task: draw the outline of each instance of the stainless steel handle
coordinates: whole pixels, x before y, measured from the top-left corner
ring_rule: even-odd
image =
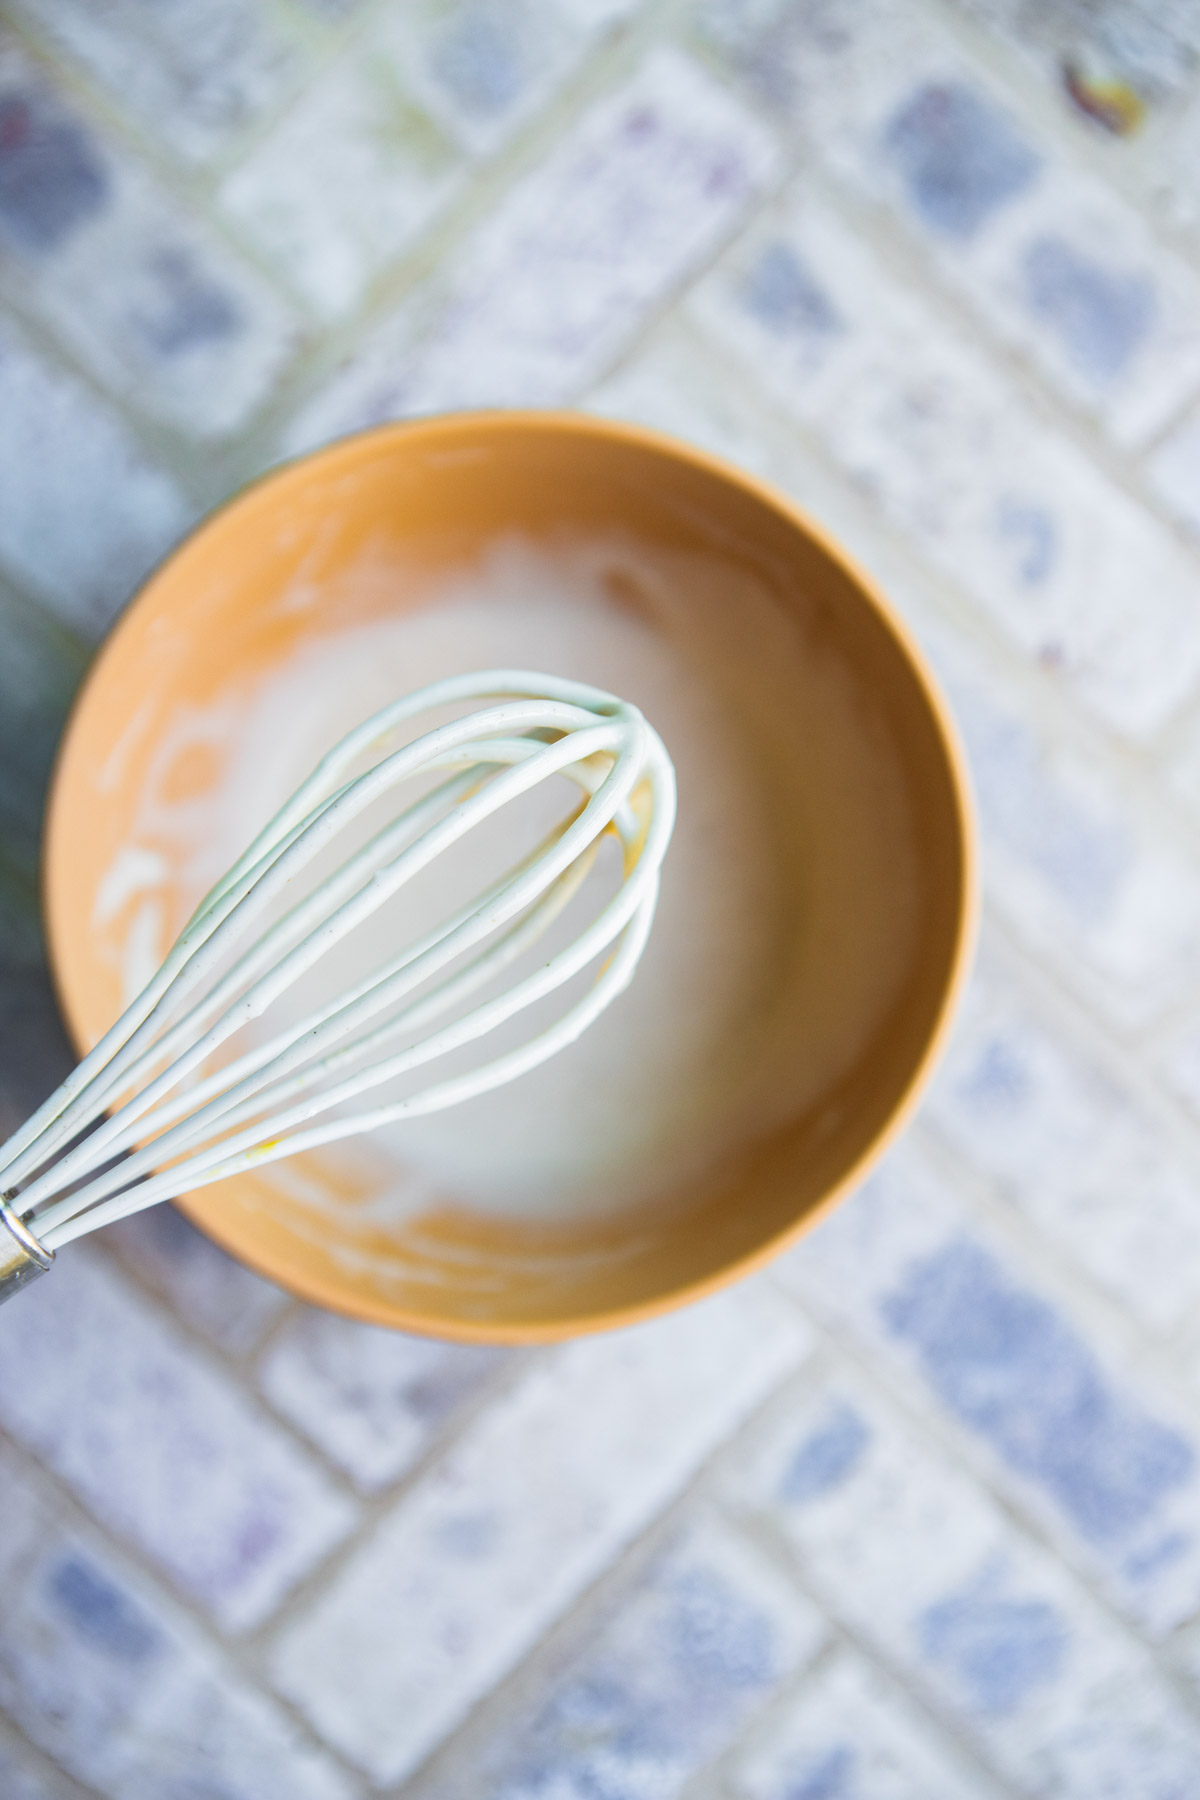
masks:
[[[56,1253],[42,1246],[9,1203],[14,1196],[0,1194],[0,1305],[49,1269]]]

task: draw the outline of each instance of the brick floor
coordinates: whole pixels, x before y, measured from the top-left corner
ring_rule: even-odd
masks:
[[[0,1117],[15,1121],[66,1066],[37,927],[37,829],[60,721],[94,644],[146,572],[204,510],[279,456],[375,419],[471,403],[577,405],[681,433],[771,478],[821,516],[886,587],[927,648],[959,713],[980,804],[986,904],[981,958],[951,1050],[912,1133],[862,1191],[770,1273],[707,1305],[638,1331],[552,1350],[496,1353],[412,1341],[307,1309],[234,1264],[173,1213],[132,1220],[82,1249],[0,1321],[0,1800],[458,1800],[1192,1800],[1200,1791],[1200,61],[1197,19],[1149,0],[510,0],[15,0],[0,36]]]

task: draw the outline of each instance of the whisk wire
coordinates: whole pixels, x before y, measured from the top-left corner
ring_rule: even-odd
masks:
[[[676,799],[666,750],[635,708],[600,690],[515,670],[440,682],[390,705],[336,744],[195,909],[155,975],[62,1086],[0,1152],[6,1214],[34,1232],[44,1255],[107,1222],[243,1170],[486,1092],[537,1065],[579,1036],[629,981],[650,930]],[[575,809],[501,877],[351,987],[215,1069],[209,1065],[221,1048],[445,851],[506,806],[553,775],[563,775],[581,791]],[[478,1067],[381,1105],[347,1111],[351,1102],[486,1035],[561,987],[602,955],[605,959],[587,993],[532,1039]],[[624,876],[617,892],[572,943],[507,988],[446,1020],[524,955],[584,887],[603,834],[620,842]],[[406,781],[445,768],[454,772],[415,800],[230,958],[294,879],[370,806]],[[424,710],[484,697],[497,702],[389,749],[397,731]],[[379,758],[365,773],[350,773],[367,752]],[[14,1286],[0,1268],[0,1300]]]

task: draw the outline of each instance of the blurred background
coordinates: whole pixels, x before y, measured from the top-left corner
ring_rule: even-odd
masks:
[[[0,1795],[3,1800],[360,1800],[369,1794],[532,1800],[1196,1800],[1200,1776],[1200,546],[1200,8],[1148,0],[9,0],[0,54],[0,1109],[14,1125],[70,1065],[43,965],[35,879],[43,788],[68,703],[94,646],[146,571],[206,509],[279,458],[375,420],[478,403],[576,405],[666,428],[767,476],[817,514],[879,578],[930,654],[956,706],[978,788],[987,884],[981,961],[950,1055],[914,1130],[865,1189],[770,1273],[668,1321],[550,1351],[500,1353],[407,1340],[307,1309],[234,1265],[168,1210],[93,1239],[0,1321]]]

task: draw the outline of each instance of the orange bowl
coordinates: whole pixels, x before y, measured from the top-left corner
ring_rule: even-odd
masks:
[[[666,1202],[559,1221],[487,1215],[443,1193],[416,1216],[383,1226],[362,1197],[353,1163],[315,1162],[282,1188],[267,1170],[239,1175],[179,1203],[196,1224],[240,1259],[299,1295],[364,1320],[458,1340],[515,1343],[549,1340],[630,1322],[696,1298],[773,1257],[859,1182],[911,1113],[941,1048],[969,958],[977,902],[974,843],[964,762],[944,703],[917,648],[885,599],[820,527],[776,491],[698,450],[645,430],[570,413],[463,414],[384,427],[339,442],[272,472],[208,518],[144,585],[97,656],[68,725],[53,780],[45,844],[44,901],[52,965],[68,1027],[81,1050],[95,1042],[124,1005],[121,966],[136,894],[105,879],[138,830],[140,799],[173,725],[185,713],[245,707],[256,683],[337,631],[431,603],[439,579],[516,533],[525,544],[611,541],[712,574],[711,593],[729,595],[728,642],[779,689],[778,633],[792,633],[813,665],[849,671],[865,726],[887,750],[874,825],[881,843],[901,812],[910,862],[904,932],[887,951],[887,998],[835,1069],[706,1171],[685,1173]],[[791,1042],[817,1044],[845,1004],[836,972],[878,952],[879,897],[867,883],[821,899],[843,824],[837,779],[814,778],[829,750],[802,717],[770,750],[781,784],[767,813],[779,822],[781,906],[793,952],[817,971],[806,1002],[797,991]],[[198,897],[160,854],[160,956]],[[169,776],[183,802],[217,779],[220,749],[195,744]],[[353,583],[347,572],[393,555],[405,581]],[[806,922],[821,916],[829,941],[805,946]],[[671,628],[684,643],[692,629],[686,601]],[[808,797],[790,808],[787,763]],[[305,1181],[322,1186],[320,1209],[304,1201]],[[750,582],[762,609],[734,601]]]

